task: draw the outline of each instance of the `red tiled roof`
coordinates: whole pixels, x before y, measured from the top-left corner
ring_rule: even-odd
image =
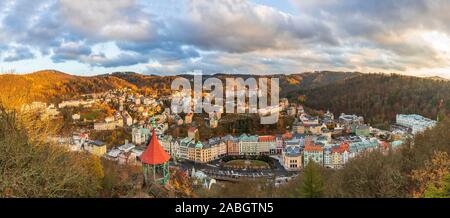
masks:
[[[335,146],[336,147],[332,147],[332,153],[341,153],[338,151],[340,151],[339,147]]]
[[[293,137],[291,133],[289,132],[287,132],[283,134],[282,137],[284,139],[291,139]]]
[[[142,154],[140,157],[142,163],[147,164],[152,164],[152,165],[165,163],[165,162],[169,161],[170,157],[161,146],[156,136],[155,130],[153,130],[151,139],[146,149]]]
[[[321,146],[317,145],[307,145],[304,147],[304,151],[309,151],[307,152],[312,151],[317,151],[322,152],[323,150],[323,148]]]
[[[268,142],[275,141],[276,139],[276,137],[274,136],[268,135],[266,136],[259,136],[258,141],[261,142]]]
[[[345,143],[340,144],[338,147],[333,147],[332,150],[333,153],[344,153],[345,151],[349,151],[349,144],[345,142]]]
[[[382,141],[381,140],[381,145],[383,148],[384,149],[388,149],[390,145],[389,144],[388,142]]]
[[[346,141],[345,143],[340,144],[340,146],[338,147],[342,148],[340,149],[344,151],[345,150],[349,150],[349,145]]]

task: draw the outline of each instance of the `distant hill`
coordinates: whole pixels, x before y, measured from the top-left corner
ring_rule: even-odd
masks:
[[[434,76],[432,77],[425,77],[428,79],[439,81],[450,81],[448,79],[438,76]]]
[[[280,84],[281,90],[280,95],[284,97],[297,97],[290,95],[298,91],[307,90],[341,82],[357,77],[361,76],[363,74],[356,72],[342,72],[324,71],[319,72],[311,72],[299,74],[281,75]]]
[[[286,97],[297,100],[299,96],[306,96],[305,106],[315,109],[324,110],[329,109],[336,113],[353,113],[365,116],[370,123],[375,124],[386,123],[393,120],[397,113],[418,113],[433,119],[437,117],[439,101],[443,100],[442,113],[450,113],[450,82],[444,79],[430,78],[422,78],[409,76],[378,74],[365,74],[354,72],[341,72],[324,71],[285,75],[234,75],[220,74],[203,76],[204,80],[213,76],[219,78],[225,82],[226,77],[241,77],[245,79],[253,76],[257,78],[266,77],[276,77],[280,79],[280,97]],[[46,70],[24,75],[0,75],[0,99],[4,102],[12,102],[16,101],[25,102],[37,101],[56,102],[62,99],[72,98],[82,94],[105,91],[110,89],[128,87],[151,95],[164,94],[169,94],[171,83],[177,76],[167,76],[145,75],[132,72],[119,72],[89,77],[75,76],[52,70]],[[193,75],[179,75],[192,80]]]
[[[304,73],[285,75],[282,74],[268,75],[220,74],[208,75],[203,75],[203,81],[209,78],[214,77],[221,79],[225,86],[225,78],[235,78],[239,77],[244,79],[244,80],[250,77],[261,78],[279,78],[281,90],[280,91],[280,95],[284,97],[289,93],[300,90],[305,90],[330,84],[356,77],[361,75],[361,73],[351,72],[340,72],[322,71],[324,72]],[[177,76],[166,76],[144,75],[131,72],[118,72],[107,75],[117,77],[135,85],[140,88],[151,88],[157,90],[169,92],[171,83]],[[194,76],[192,75],[184,74],[179,76],[192,80]]]
[[[94,77],[85,77],[75,76],[52,70],[46,70],[22,75],[10,74],[0,75],[0,100],[7,103],[18,102],[25,103],[35,101],[41,101],[50,102],[62,99],[69,98],[88,93],[105,91],[112,88],[123,87],[136,88],[136,86],[118,78],[110,76]]]
[[[170,94],[171,90],[171,82],[177,77],[173,76],[167,76],[145,75],[132,72],[114,72],[116,73],[109,74],[108,77],[113,77],[134,85],[143,91],[147,94],[154,94],[158,93],[163,94]]]

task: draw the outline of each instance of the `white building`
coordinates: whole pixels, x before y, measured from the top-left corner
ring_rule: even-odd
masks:
[[[81,118],[80,114],[73,114],[72,117],[73,120],[80,120]]]
[[[127,112],[123,112],[123,116],[124,124],[127,124],[125,125],[129,126],[133,125],[133,120],[129,113]]]
[[[349,115],[342,113],[339,117],[339,122],[340,122],[345,125],[356,124],[360,125],[363,124],[364,124],[364,118],[361,116],[353,115]]]
[[[412,129],[412,134],[416,134],[425,131],[426,129],[433,128],[436,124],[437,122],[433,120],[424,117],[416,114],[412,114],[408,115],[404,114],[397,114],[396,119],[396,123],[398,124]]]
[[[125,152],[130,152],[132,149],[136,147],[135,145],[128,142],[128,140],[125,140],[125,144],[118,147],[119,150]]]
[[[142,128],[133,128],[132,131],[132,143],[139,145],[146,143],[149,140],[150,136],[151,133],[149,129],[140,127]]]

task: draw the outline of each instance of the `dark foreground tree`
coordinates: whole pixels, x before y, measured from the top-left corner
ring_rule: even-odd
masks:
[[[0,104],[0,197],[84,197],[97,196],[98,192],[101,188],[101,180],[103,176],[103,169],[99,158],[89,155],[81,153],[73,153],[62,147],[49,143],[46,133],[47,128],[41,128],[46,121],[41,119],[29,120],[13,111],[5,109]]]
[[[387,155],[377,151],[362,154],[348,162],[343,169],[325,174],[326,182],[326,196],[333,197],[420,197],[439,196],[440,191],[445,192],[445,175],[450,174],[450,166],[448,154],[450,151],[450,120],[442,120],[435,128],[428,130],[421,134],[416,135],[414,139],[406,142],[399,150],[390,152]]]
[[[318,198],[323,196],[324,186],[323,180],[321,175],[320,166],[316,163],[314,161],[310,161],[306,167],[303,175],[301,178],[301,185],[298,189],[297,192],[301,195],[298,197],[313,198]]]

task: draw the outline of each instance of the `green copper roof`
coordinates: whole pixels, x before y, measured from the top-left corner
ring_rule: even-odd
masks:
[[[200,141],[196,143],[198,144],[195,145],[195,148],[203,148],[203,145]]]
[[[394,140],[391,144],[393,148],[395,148],[403,144],[403,141],[399,140],[395,141]]]

